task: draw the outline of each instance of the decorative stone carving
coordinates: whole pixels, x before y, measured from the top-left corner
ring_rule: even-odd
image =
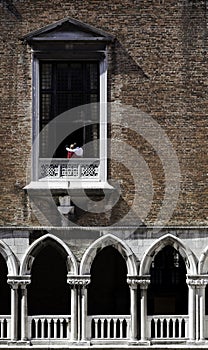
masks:
[[[144,289],[148,288],[148,286],[150,283],[150,276],[148,275],[144,276],[128,276],[127,279],[127,283],[131,286],[129,287],[136,288],[137,288],[137,285],[140,285],[140,288]]]
[[[197,287],[205,287],[208,283],[208,275],[198,275],[194,276],[187,276],[186,282],[188,286]]]
[[[78,276],[68,276],[67,279],[67,283],[73,286],[77,286],[86,287],[90,282],[90,275],[82,276],[76,275]]]
[[[28,286],[27,285],[31,283],[31,279],[30,276],[9,276],[7,282],[11,287],[12,289],[16,289],[20,286],[23,290],[24,289]]]

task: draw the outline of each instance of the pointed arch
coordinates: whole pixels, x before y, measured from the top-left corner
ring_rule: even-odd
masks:
[[[202,253],[199,259],[198,272],[200,274],[208,274],[208,246],[206,246],[202,252]]]
[[[2,241],[0,241],[0,255],[1,253],[6,262],[8,270],[8,275],[11,276],[17,276],[18,274],[18,270],[19,268],[17,259],[14,254],[6,243]]]
[[[31,273],[32,265],[34,260],[38,253],[44,246],[49,244],[50,245],[54,246],[59,252],[67,257],[67,273],[73,275],[77,275],[78,273],[78,267],[77,262],[75,257],[69,248],[62,240],[55,236],[50,234],[46,234],[31,244],[24,256],[20,267],[20,275],[30,275]]]
[[[91,244],[85,252],[82,258],[80,266],[80,274],[83,275],[89,275],[90,273],[91,266],[94,259],[98,252],[102,250],[104,247],[111,246],[118,250],[119,252],[125,260],[127,265],[127,269],[128,275],[137,275],[137,271],[136,260],[131,250],[127,245],[127,244],[117,237],[111,234],[108,234],[101,237]]]
[[[182,241],[178,238],[170,234],[166,234],[168,235],[163,236],[157,240],[157,241],[152,244],[142,259],[140,267],[139,275],[148,275],[150,271],[151,264],[154,258],[160,250],[161,251],[165,246],[169,245],[176,249],[182,257],[184,260],[186,268],[187,274],[195,274],[197,273],[196,258],[190,248],[186,247]]]

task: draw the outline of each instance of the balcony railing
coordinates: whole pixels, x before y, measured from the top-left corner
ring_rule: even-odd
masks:
[[[55,340],[70,339],[71,327],[70,328],[71,322],[71,317],[67,315],[55,316],[42,315],[40,316],[29,316],[29,338],[32,339],[53,339]]]
[[[175,316],[171,315],[157,315],[153,316],[149,316],[147,317],[148,327],[148,338],[151,339],[186,339],[188,336],[188,316],[179,315]]]
[[[77,158],[73,159],[73,158],[69,159],[55,158],[57,159],[39,158],[39,179],[50,179],[54,180],[59,179],[67,179],[72,180],[85,179],[83,180],[92,179],[99,179],[100,175],[100,160],[95,158]]]
[[[130,321],[131,317],[128,315],[116,315],[112,316],[108,315],[102,315],[96,316],[98,315],[94,316],[88,316],[88,337],[95,340],[101,340],[103,339],[108,340],[129,339],[130,329]]]

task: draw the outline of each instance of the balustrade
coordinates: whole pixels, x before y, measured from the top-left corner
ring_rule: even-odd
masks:
[[[106,315],[103,315],[99,316],[88,316],[88,332],[91,339],[99,340],[100,339],[104,339],[108,340],[113,339],[129,339],[130,329],[130,316],[128,315],[118,315],[112,316]]]
[[[71,320],[70,316],[63,315],[59,316],[53,316],[49,315],[51,316],[30,316],[29,319],[29,325],[30,339],[69,339],[70,337],[70,326]]]
[[[148,316],[147,321],[148,319],[148,338],[155,339],[184,339],[188,337],[188,316],[178,316],[160,315],[156,315],[154,316]]]
[[[43,178],[52,179],[81,179],[98,179],[100,172],[100,163],[99,159],[91,158],[63,159],[59,158],[55,159],[40,158],[39,161],[39,179]]]

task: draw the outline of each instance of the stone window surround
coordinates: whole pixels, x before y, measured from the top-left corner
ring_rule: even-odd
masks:
[[[39,167],[39,147],[38,143],[32,150],[32,158],[31,181],[24,189],[73,189],[81,188],[96,189],[113,189],[107,182],[107,64],[107,51],[108,43],[115,39],[113,37],[102,31],[71,18],[67,18],[56,23],[45,27],[31,33],[22,38],[23,42],[31,45],[32,65],[32,138],[34,143],[39,133],[39,61],[44,59],[49,60],[72,60],[95,59],[99,61],[100,81],[100,134],[99,177],[88,176],[90,178],[76,179],[70,178],[56,179],[51,178],[39,179],[38,169]],[[83,34],[78,34],[76,38],[72,32],[72,39],[69,33],[64,33],[59,39],[55,38],[53,33],[61,26],[68,23],[82,31],[88,33],[86,38],[78,37]],[[89,32],[93,34],[90,37]],[[53,42],[53,51],[51,48]],[[51,30],[53,35],[50,36]]]

